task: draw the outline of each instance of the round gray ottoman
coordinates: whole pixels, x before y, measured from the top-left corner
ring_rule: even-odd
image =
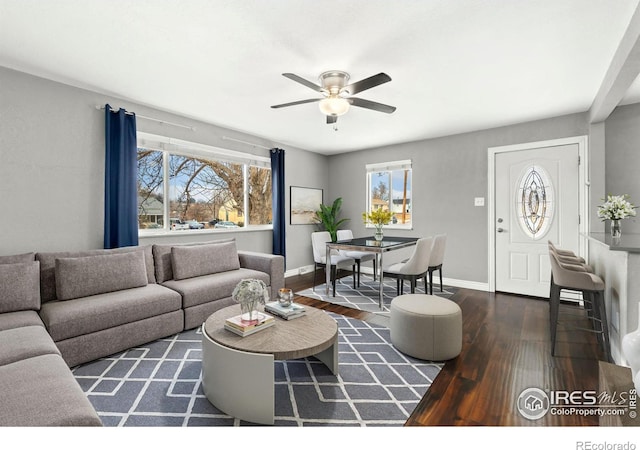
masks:
[[[416,294],[405,294],[393,299],[390,306],[390,336],[392,344],[401,352],[416,358],[425,360],[440,361],[451,359],[459,355],[462,347],[462,313],[460,307],[453,301],[432,295]]]

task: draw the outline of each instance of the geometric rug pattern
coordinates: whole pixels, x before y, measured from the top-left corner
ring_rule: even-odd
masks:
[[[331,285],[327,296],[325,292],[326,283],[319,284],[314,288],[309,288],[295,293],[303,296],[382,315],[388,316],[391,300],[397,296],[396,280],[392,278],[385,278],[383,289],[383,310],[379,306],[379,281],[373,281],[372,275],[361,274],[360,286],[353,289],[353,276],[348,276],[338,279],[336,283],[336,294],[334,298]],[[450,298],[458,291],[457,287],[443,285],[443,292],[440,292],[439,279],[434,275],[433,295],[445,298]],[[425,294],[424,282],[419,280],[414,293]],[[404,294],[410,294],[409,282],[405,281]]]
[[[325,365],[313,357],[275,362],[275,426],[402,426],[430,386],[444,364],[414,359],[399,352],[390,344],[389,330],[385,327],[328,312],[339,324],[339,375],[333,375]],[[202,333],[199,327],[73,368],[73,374],[94,407],[105,426],[124,427],[147,426],[180,427],[225,426],[245,426],[256,425],[230,417],[216,408],[205,398],[201,382]]]

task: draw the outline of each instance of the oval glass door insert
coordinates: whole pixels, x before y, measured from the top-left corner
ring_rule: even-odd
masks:
[[[518,220],[525,234],[535,240],[541,239],[547,232],[553,218],[554,207],[553,190],[549,176],[543,168],[539,166],[534,165],[524,171],[519,181],[515,205]]]

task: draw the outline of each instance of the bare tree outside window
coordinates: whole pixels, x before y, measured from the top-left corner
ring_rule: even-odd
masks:
[[[249,207],[249,225],[271,224],[271,171],[266,168],[247,166],[247,186],[245,187],[245,164],[168,153],[140,148],[138,152],[138,176],[139,216],[140,228],[162,228],[156,225],[150,225],[149,210],[151,206],[164,209],[163,195],[165,191],[163,171],[163,158],[168,158],[168,199],[169,223],[180,224],[181,228],[201,229],[216,228],[218,223],[225,226],[245,226],[245,190],[248,191]]]
[[[153,228],[162,228],[164,223],[163,172],[163,152],[143,149],[138,149],[138,159],[137,163],[138,175],[137,184],[138,188],[138,216],[140,229]]]

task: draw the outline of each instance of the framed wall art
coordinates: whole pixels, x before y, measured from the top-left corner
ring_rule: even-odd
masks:
[[[305,225],[318,223],[315,217],[315,211],[319,210],[323,200],[323,189],[294,186],[290,186],[290,223],[293,225]]]

